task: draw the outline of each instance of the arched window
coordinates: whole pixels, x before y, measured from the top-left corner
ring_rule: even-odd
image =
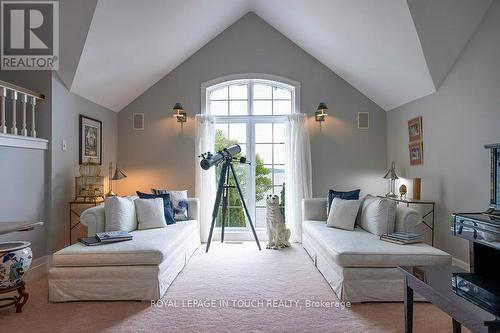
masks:
[[[285,133],[285,123],[288,115],[298,112],[300,85],[294,81],[279,77],[260,74],[244,74],[222,78],[202,84],[202,103],[203,113],[213,116],[216,130],[214,151],[233,144],[239,144],[242,148],[242,153],[251,162],[251,166],[237,165],[237,171],[244,188],[247,203],[255,225],[258,230],[266,227],[265,202],[266,195],[272,193],[281,196],[281,206],[286,199],[284,195],[286,160]],[[236,193],[230,199],[229,212],[228,227],[236,231],[244,232],[248,231],[244,213]]]

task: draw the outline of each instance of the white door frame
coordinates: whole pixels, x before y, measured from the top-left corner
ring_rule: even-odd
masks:
[[[292,101],[292,113],[300,113],[301,84],[297,81],[284,77],[274,75],[259,73],[241,73],[223,76],[201,83],[201,114],[208,114],[208,105],[210,92],[220,87],[238,83],[252,83],[248,85],[248,112],[251,113],[252,108],[251,101],[253,100],[252,93],[251,84],[258,82],[266,83],[275,86],[284,88],[293,92]],[[271,122],[281,119],[286,120],[288,116],[271,116],[249,115],[247,116],[216,116],[217,122],[243,122],[247,123],[247,151],[251,151],[250,161],[254,161],[255,157],[254,149],[248,148],[254,135],[254,124],[257,122]],[[225,230],[225,238],[229,241],[246,241],[253,240],[253,236],[249,230],[228,229]],[[267,234],[264,228],[256,229],[259,240],[267,241]],[[220,228],[216,228],[213,236],[213,240],[220,240]],[[249,198],[249,207],[255,207],[255,198]],[[249,213],[255,226],[255,208]],[[250,168],[250,178],[255,179],[254,168]],[[252,182],[248,182],[247,186],[255,186]],[[252,188],[249,192],[254,193]]]

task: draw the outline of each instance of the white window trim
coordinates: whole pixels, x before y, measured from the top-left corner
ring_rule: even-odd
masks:
[[[263,83],[293,91],[292,92],[292,113],[300,113],[300,106],[301,86],[300,82],[284,77],[274,75],[258,73],[242,73],[224,76],[201,83],[201,114],[209,115],[209,93],[221,87],[239,83],[248,83],[248,93],[247,97],[249,105],[248,110],[250,113],[251,108],[250,104],[253,99],[253,92],[251,88],[253,83]],[[250,119],[253,122],[272,122],[278,120],[286,121],[288,115],[249,115],[239,116],[214,116],[218,122],[240,122],[249,123]],[[227,228],[226,231],[230,240],[251,240],[248,226],[245,228]],[[267,235],[265,229],[257,228],[257,233],[260,240],[267,240]],[[256,205],[255,198],[250,198],[249,206],[255,208]],[[254,137],[254,133],[247,132],[247,146],[250,141],[250,136]],[[251,167],[251,174],[252,180],[255,176],[255,170]],[[247,156],[253,161],[255,152],[252,149],[252,156]],[[255,218],[254,209],[251,213],[254,224]],[[220,235],[216,233],[213,239],[219,239]],[[249,191],[253,194],[253,188]],[[250,126],[253,132],[253,126]]]
[[[209,93],[214,90],[222,86],[238,83],[239,81],[244,82],[253,81],[266,83],[287,89],[293,90],[292,109],[292,113],[300,113],[300,106],[301,86],[300,82],[284,77],[269,74],[257,73],[243,73],[239,74],[234,74],[221,77],[201,83],[201,114],[208,114],[208,109]],[[247,100],[251,100],[250,95]],[[267,117],[266,115],[261,117]],[[239,116],[243,118],[244,116]],[[259,116],[250,116],[255,117]]]

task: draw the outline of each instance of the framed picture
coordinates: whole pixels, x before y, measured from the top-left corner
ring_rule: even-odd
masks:
[[[422,117],[415,117],[417,118],[410,119],[408,122],[409,142],[420,141],[423,139],[422,128]]]
[[[85,115],[79,115],[79,163],[92,162],[102,165],[102,122],[98,120],[84,116]]]
[[[423,164],[423,143],[421,142],[418,142],[414,143],[410,143],[409,145],[410,165],[419,165]]]

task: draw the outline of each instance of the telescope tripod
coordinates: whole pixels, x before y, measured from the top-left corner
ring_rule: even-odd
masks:
[[[236,188],[243,206],[244,210],[252,231],[255,240],[260,251],[261,248],[255,229],[242,193],[241,189],[232,161],[232,157],[226,157],[224,162],[223,162],[218,183],[217,193],[212,215],[212,220],[206,250],[208,252],[211,242],[214,228],[217,220],[221,198],[222,200],[221,242],[224,242],[224,236],[227,213],[228,208],[229,192],[230,188]],[[232,175],[235,185],[230,185],[230,173]]]

